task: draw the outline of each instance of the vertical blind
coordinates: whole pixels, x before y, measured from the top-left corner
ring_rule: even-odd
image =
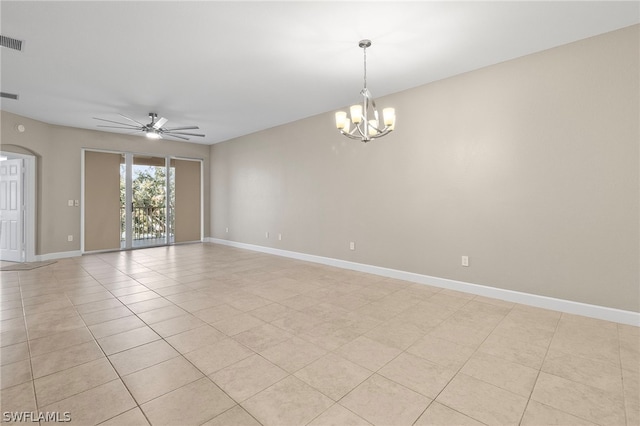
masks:
[[[120,249],[120,164],[121,154],[85,151],[85,166],[84,207],[85,211],[84,230],[84,251]]]

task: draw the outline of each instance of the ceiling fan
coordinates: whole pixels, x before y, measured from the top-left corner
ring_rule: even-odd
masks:
[[[94,117],[94,119],[106,122],[117,124],[119,126],[109,125],[98,125],[97,127],[113,128],[130,130],[134,133],[144,133],[148,138],[155,139],[161,139],[165,136],[171,137],[184,140],[190,140],[187,136],[192,136],[203,137],[206,135],[202,134],[184,132],[184,130],[194,130],[200,128],[197,126],[188,126],[168,128],[163,126],[169,120],[163,117],[159,118],[156,113],[150,112],[149,117],[152,122],[145,124],[119,113],[118,115],[135,124],[123,123],[115,121]]]

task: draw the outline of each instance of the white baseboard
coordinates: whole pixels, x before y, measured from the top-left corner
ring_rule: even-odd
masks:
[[[35,255],[35,261],[44,261],[55,260],[64,258],[77,257],[82,256],[82,252],[79,250],[75,251],[61,252],[53,253],[49,253],[41,255]]]
[[[629,325],[640,326],[640,313],[544,296],[447,279],[376,266],[296,252],[215,238],[207,237],[204,242],[224,245],[286,257],[316,263],[383,276],[436,287],[460,291],[468,293],[536,307],[600,319]]]

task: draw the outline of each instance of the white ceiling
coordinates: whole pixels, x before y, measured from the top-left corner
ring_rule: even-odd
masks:
[[[97,130],[95,117],[122,121],[117,112],[146,123],[148,111],[169,118],[168,127],[198,124],[207,137],[192,142],[211,144],[335,109],[358,101],[362,82],[362,50],[357,46],[359,39],[370,38],[374,43],[367,51],[369,89],[378,97],[514,58],[627,26],[640,22],[640,2],[550,2],[496,2],[414,1],[410,2],[212,1],[102,1],[41,2],[1,0],[0,5],[1,34],[26,41],[22,53],[1,47],[1,91],[19,94],[19,101],[2,99],[1,109],[48,123]]]

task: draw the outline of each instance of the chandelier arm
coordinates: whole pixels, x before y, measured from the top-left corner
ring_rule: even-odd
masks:
[[[363,108],[363,130],[361,130],[361,134],[363,134],[363,137],[367,137],[369,132],[369,125],[370,127],[368,115],[370,103],[370,95],[368,91],[365,86],[365,88],[363,91],[364,95]]]
[[[388,134],[393,131],[392,130],[387,128],[384,130],[374,135],[369,136],[370,139],[376,139],[380,137],[382,137]]]
[[[386,131],[387,130],[387,126],[381,127],[383,128],[378,128],[372,125],[369,126],[377,132],[376,134],[379,134]]]
[[[384,132],[388,130],[389,126],[385,125],[384,125],[381,127],[377,127],[370,124],[369,123],[369,127],[370,127],[377,131],[376,132],[380,133]],[[379,126],[381,122],[379,119],[377,110],[374,110],[374,113],[376,122],[378,125]],[[381,123],[384,124],[384,122]]]
[[[363,130],[360,126],[360,124],[355,125],[355,129],[353,130],[357,129],[358,133],[359,133],[361,138],[366,138],[368,137],[367,133],[367,129],[365,123],[367,123],[366,119],[360,122],[364,125],[365,128],[363,132]],[[366,114],[365,117],[366,118]]]
[[[370,101],[374,114],[375,119],[378,123],[379,121],[379,114],[376,106],[375,99],[374,100],[372,96],[370,99]]]
[[[357,136],[349,132],[345,132],[344,130],[340,130],[340,133],[345,136],[352,139],[361,140],[362,138],[361,136]]]

